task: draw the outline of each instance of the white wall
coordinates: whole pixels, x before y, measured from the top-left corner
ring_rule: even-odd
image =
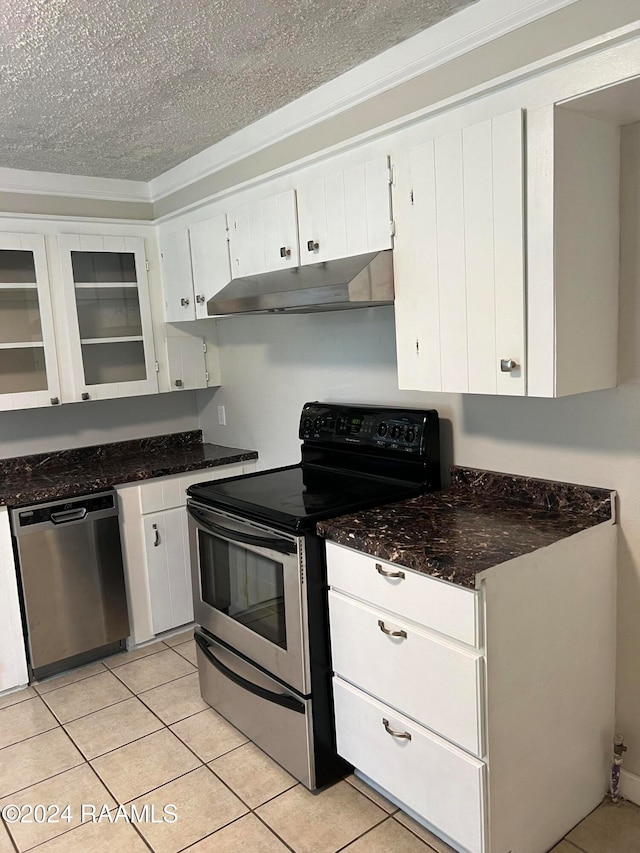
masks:
[[[371,402],[382,404],[406,403],[437,408],[443,420],[443,452],[444,462],[616,489],[619,496],[619,524],[618,726],[630,744],[624,766],[640,774],[640,572],[640,259],[640,131],[637,125],[623,132],[622,206],[623,210],[621,299],[619,364],[621,384],[619,388],[554,400],[399,392],[396,383],[393,308],[301,316],[238,317],[217,321],[224,386],[209,399],[199,396],[200,424],[209,440],[255,448],[260,454],[259,464],[262,469],[299,461],[298,418],[302,404],[308,400]],[[227,427],[218,426],[217,405],[226,407]]]
[[[43,409],[0,412],[0,458],[12,457],[172,433],[199,428],[196,407],[195,392],[180,392],[121,399],[69,404]],[[204,391],[203,396],[212,393]]]
[[[314,400],[355,401],[382,404],[403,401],[434,404],[440,395],[427,396],[414,392],[399,392],[397,386],[393,307],[298,316],[232,317],[218,321],[218,329],[223,387],[216,391],[209,405],[201,405],[200,423],[208,439],[259,449],[259,468],[269,468],[299,461],[298,421],[303,402]],[[226,427],[218,426],[217,408],[220,404],[225,406],[227,423]]]

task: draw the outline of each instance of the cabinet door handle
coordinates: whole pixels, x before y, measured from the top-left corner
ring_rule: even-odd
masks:
[[[60,402],[59,397],[51,397],[50,400],[50,404],[53,405],[59,405]]]
[[[202,304],[205,302],[205,298],[204,295],[202,295],[198,294],[197,296],[196,294],[196,301],[197,303]]]
[[[153,543],[154,547],[158,547],[160,544],[160,535],[157,524],[153,523],[155,524],[152,524],[152,528],[154,532],[154,541]]]
[[[174,385],[179,388],[183,387],[183,380],[181,379],[176,379]]]
[[[412,735],[408,731],[403,732],[399,732],[392,729],[387,719],[383,718],[382,721],[384,727],[387,733],[393,737],[400,739],[405,739],[410,741],[412,739]]]
[[[90,394],[87,392],[83,392],[81,395],[81,399],[82,401],[86,401],[90,399]]]
[[[519,367],[518,363],[512,359],[500,359],[500,368],[501,372],[511,372]]]
[[[280,257],[285,258],[290,257],[291,255],[291,249],[283,246],[284,247],[280,247]]]
[[[383,620],[378,620],[378,625],[381,631],[385,634],[391,637],[402,638],[407,638],[407,633],[403,629],[395,631],[387,628]]]
[[[319,243],[313,240],[309,240],[307,243],[307,248],[310,253],[319,249]]]
[[[189,305],[190,304],[190,300],[187,298],[182,297],[180,301],[181,306],[185,307]]]
[[[396,571],[392,572],[384,569],[381,564],[376,563],[375,566],[377,572],[381,575],[388,578],[392,578],[405,579],[405,573],[401,571]]]

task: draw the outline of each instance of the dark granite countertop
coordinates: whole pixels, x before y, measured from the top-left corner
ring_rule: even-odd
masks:
[[[200,430],[167,435],[28,456],[0,460],[0,505],[13,506],[95,492],[116,485],[257,459],[257,452],[203,442]]]
[[[327,539],[394,563],[470,588],[475,588],[477,574],[490,567],[546,546],[593,526],[614,519],[613,492],[607,490],[464,468],[452,468],[452,488],[355,514],[321,522],[317,526],[318,533]]]

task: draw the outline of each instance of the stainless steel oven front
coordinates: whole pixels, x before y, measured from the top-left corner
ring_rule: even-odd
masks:
[[[304,696],[310,692],[310,671],[307,629],[307,605],[304,587],[304,538],[272,529],[206,506],[191,499],[187,503],[195,621],[207,631]]]

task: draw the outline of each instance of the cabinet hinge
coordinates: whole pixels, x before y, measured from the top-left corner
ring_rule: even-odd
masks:
[[[389,164],[388,169],[388,181],[389,185],[394,186],[396,182],[395,179],[395,168],[393,164]]]
[[[150,266],[149,261],[145,259],[145,267],[146,271],[148,271],[150,270]]]
[[[410,203],[413,207],[414,203],[414,190],[412,189],[411,188],[409,196],[410,199]]]
[[[207,371],[205,371],[205,380],[208,385],[209,379],[209,372]]]
[[[391,219],[390,224],[390,234],[391,236],[395,236],[396,232],[396,228],[395,221]]]
[[[155,372],[158,373],[159,371],[159,365],[158,361],[155,361]]]
[[[207,343],[203,341],[203,352],[206,354],[208,350],[207,349]]]

